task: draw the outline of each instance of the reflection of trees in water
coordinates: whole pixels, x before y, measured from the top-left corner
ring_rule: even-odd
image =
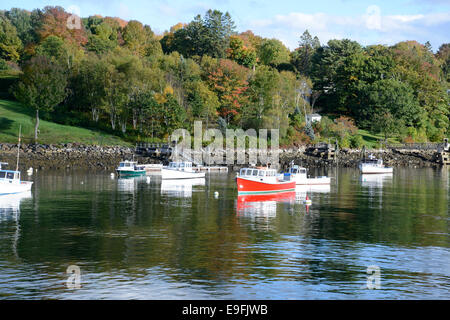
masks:
[[[357,272],[340,260],[320,259],[331,252],[326,242],[337,240],[371,243],[386,242],[392,244],[448,245],[443,238],[448,232],[448,193],[443,180],[431,175],[429,170],[402,172],[395,176],[391,185],[382,188],[383,209],[374,208],[359,182],[357,171],[343,170],[339,176],[339,185],[333,187],[329,193],[307,193],[313,201],[308,213],[302,201],[262,205],[240,214],[236,212],[234,180],[215,186],[194,187],[191,198],[171,197],[161,192],[160,182],[138,182],[133,192],[118,191],[117,182],[106,175],[73,177],[69,188],[57,176],[39,177],[45,185],[41,188],[32,214],[22,217],[18,250],[19,256],[28,264],[47,263],[53,272],[61,272],[70,264],[84,264],[87,272],[127,272],[130,276],[142,277],[156,267],[175,280],[191,283],[204,283],[205,287],[218,286],[230,280],[242,281],[258,279],[300,279],[304,278],[352,281]],[[214,199],[213,194],[217,190],[220,194],[219,199]],[[351,247],[341,249],[351,252]],[[441,232],[442,236],[430,235]],[[293,246],[297,250],[291,255]],[[300,254],[305,249],[305,255]]]

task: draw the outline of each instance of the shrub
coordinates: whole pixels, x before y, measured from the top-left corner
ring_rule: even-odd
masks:
[[[364,141],[361,135],[353,135],[355,136],[351,136],[349,140],[350,146],[352,148],[357,148],[359,149],[363,147],[364,145]]]
[[[0,70],[8,70],[9,68],[9,67],[6,61],[5,60],[0,58]]]

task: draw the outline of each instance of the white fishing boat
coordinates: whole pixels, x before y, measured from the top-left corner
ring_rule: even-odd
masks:
[[[359,164],[359,168],[362,174],[382,174],[391,173],[393,172],[393,168],[384,166],[383,161],[380,157],[380,159],[375,158],[373,155],[369,155],[368,159],[363,159]]]
[[[19,133],[19,139],[17,155],[17,159],[16,170],[6,170],[2,168],[8,163],[2,162],[0,166],[0,196],[2,195],[13,194],[23,192],[30,191],[32,186],[33,182],[29,181],[21,181],[21,174],[18,169],[19,165],[19,159],[20,143],[21,127]]]
[[[284,180],[291,180],[295,181],[296,185],[329,185],[331,181],[332,180],[328,177],[324,176],[316,177],[308,177],[306,168],[298,166],[299,165],[291,165],[287,172],[283,174]]]
[[[196,168],[192,167],[192,162],[169,162],[169,166],[161,168],[161,179],[186,179],[205,178],[205,172],[201,172]]]

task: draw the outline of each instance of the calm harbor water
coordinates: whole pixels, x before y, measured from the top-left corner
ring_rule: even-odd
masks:
[[[450,248],[449,169],[415,169],[397,168],[391,176],[361,176],[356,169],[332,169],[315,173],[331,175],[331,187],[303,188],[280,199],[257,199],[253,201],[238,199],[233,174],[210,174],[205,181],[178,184],[163,182],[157,174],[146,178],[117,179],[104,172],[39,172],[30,178],[35,182],[31,193],[23,195],[0,196],[0,299],[450,299]],[[69,276],[66,272],[70,265],[77,265],[81,270],[80,289],[68,289],[66,282]],[[378,289],[368,289],[368,266],[376,266],[380,272]],[[303,202],[307,194],[313,204],[307,208]]]

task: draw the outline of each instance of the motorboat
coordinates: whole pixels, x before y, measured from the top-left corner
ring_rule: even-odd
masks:
[[[288,180],[287,181],[278,177],[276,170],[262,167],[257,167],[253,168],[242,168],[236,178],[237,182],[238,195],[251,194],[264,194],[295,191],[295,181]]]
[[[19,193],[23,192],[30,191],[32,186],[33,182],[29,181],[21,181],[21,174],[18,169],[19,165],[19,160],[21,129],[21,125],[19,131],[19,132],[16,170],[7,170],[3,169],[4,166],[9,164],[4,162],[0,163],[0,196],[3,195]]]
[[[383,161],[380,157],[380,159],[375,158],[373,155],[369,155],[369,157],[362,160],[359,164],[359,168],[362,174],[382,174],[391,173],[393,172],[393,168],[384,166]]]
[[[32,186],[33,182],[29,181],[21,181],[21,175],[20,171],[14,170],[8,170],[0,169],[0,195],[13,194],[23,192],[30,191]]]
[[[119,176],[137,176],[146,174],[145,166],[141,165],[137,165],[139,164],[135,161],[132,161],[126,160],[121,162],[120,162],[118,167],[116,171]]]
[[[308,177],[307,174],[307,169],[303,167],[301,167],[297,165],[291,165],[287,172],[285,173],[284,174],[284,180],[290,180],[288,179],[295,181],[296,185],[329,185],[331,180],[330,178],[325,176],[315,177]]]
[[[161,179],[196,179],[205,177],[205,172],[201,172],[198,168],[193,167],[192,162],[170,162],[168,166],[161,168]]]

